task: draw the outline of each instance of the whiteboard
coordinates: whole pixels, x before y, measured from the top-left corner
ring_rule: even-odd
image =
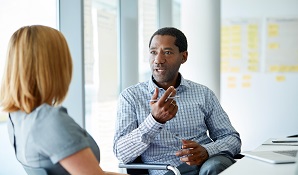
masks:
[[[221,97],[221,104],[228,114],[232,123],[240,134],[243,143],[242,147],[242,151],[255,149],[259,145],[269,138],[274,137],[282,137],[295,134],[298,134],[298,0],[223,0],[221,3],[221,87],[220,91]]]

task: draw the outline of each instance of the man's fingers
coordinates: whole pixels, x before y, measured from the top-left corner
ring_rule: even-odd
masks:
[[[179,153],[175,154],[178,155],[180,155],[180,159],[181,161],[186,163],[190,165],[199,165],[205,161],[206,160],[206,156],[204,152],[196,152],[196,150],[194,149],[185,149]]]
[[[182,140],[182,148],[185,149],[192,148],[196,148],[200,146],[199,144],[194,141],[190,140]]]
[[[182,149],[176,152],[176,156],[179,156],[181,161],[186,163],[189,165],[199,165],[205,161],[209,156],[207,150],[199,144],[194,141],[190,140],[182,140]]]
[[[158,97],[159,91],[158,87],[157,89],[156,87],[154,93],[152,96],[150,102],[152,104],[156,102]]]
[[[174,96],[176,95],[176,91],[174,87],[172,86],[170,86],[161,97],[159,101],[159,102],[163,104],[164,103],[171,102],[167,99],[169,98],[167,97]]]

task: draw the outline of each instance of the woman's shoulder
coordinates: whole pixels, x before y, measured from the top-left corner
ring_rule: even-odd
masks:
[[[38,128],[34,128],[38,130],[42,127],[44,128],[43,130],[49,129],[52,130],[52,128],[64,128],[66,129],[71,126],[77,125],[73,119],[68,115],[67,110],[65,107],[61,106],[52,106],[47,104],[43,104],[37,108],[32,115],[35,121],[35,126]]]
[[[57,119],[64,118],[68,118],[69,116],[65,107],[61,106],[52,106],[47,104],[43,104],[37,108],[36,109],[34,112],[36,114],[32,114],[38,118],[44,120]]]
[[[67,109],[65,107],[61,106],[52,106],[48,104],[43,104],[41,105],[35,109],[35,113],[36,112],[40,114],[43,113],[50,114],[55,113],[53,114],[62,113],[67,113]]]
[[[37,138],[43,135],[45,135],[56,139],[57,138],[71,138],[75,139],[79,135],[86,135],[85,131],[68,115],[66,108],[65,108],[61,106],[52,106],[45,104],[44,104],[37,108],[33,117],[34,118],[31,119],[36,121],[32,121],[32,134],[36,136]]]

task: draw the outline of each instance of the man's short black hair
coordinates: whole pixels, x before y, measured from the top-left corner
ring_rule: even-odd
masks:
[[[157,30],[151,37],[149,43],[149,49],[151,44],[151,43],[154,36],[157,35],[168,35],[172,36],[176,38],[175,45],[179,48],[179,52],[182,52],[187,51],[187,41],[186,37],[183,32],[178,29],[177,29],[173,27],[165,27]]]

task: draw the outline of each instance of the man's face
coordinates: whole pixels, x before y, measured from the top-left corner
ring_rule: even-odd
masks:
[[[175,37],[168,35],[157,35],[153,37],[149,50],[149,61],[152,73],[154,78],[158,84],[159,85],[165,88],[166,87],[173,85],[174,86],[176,82],[176,80],[178,76],[178,72],[181,64],[182,64],[186,61],[187,57],[187,51],[179,53],[179,48],[174,44],[176,39]]]

